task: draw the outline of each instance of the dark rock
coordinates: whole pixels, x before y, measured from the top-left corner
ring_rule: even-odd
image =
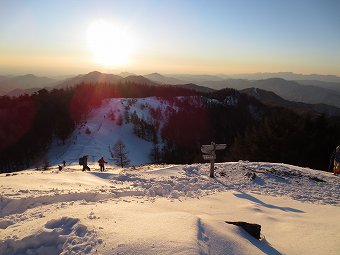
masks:
[[[308,177],[312,180],[319,182],[326,182],[324,180],[317,178],[319,177],[313,176]]]
[[[221,177],[225,177],[226,175],[227,174],[223,171],[221,171],[220,174]]]
[[[225,221],[226,223],[235,225],[241,227],[250,234],[250,235],[259,240],[261,238],[260,235],[261,229],[261,225],[253,223],[241,222],[237,222]]]
[[[248,172],[244,175],[252,179],[253,180],[257,177],[255,173],[253,172]]]

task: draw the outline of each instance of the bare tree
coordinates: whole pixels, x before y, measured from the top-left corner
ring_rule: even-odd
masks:
[[[112,151],[109,147],[111,155],[115,164],[116,164],[122,167],[122,168],[129,165],[130,163],[130,161],[127,156],[128,152],[127,150],[126,152],[126,147],[122,140],[119,139],[114,145]]]

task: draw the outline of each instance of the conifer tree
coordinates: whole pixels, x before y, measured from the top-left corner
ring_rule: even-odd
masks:
[[[160,162],[162,158],[160,149],[159,148],[155,143],[153,147],[151,150],[150,155],[149,153],[150,157],[152,163],[156,163]]]

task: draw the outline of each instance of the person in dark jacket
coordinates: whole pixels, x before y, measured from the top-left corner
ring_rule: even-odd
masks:
[[[334,150],[331,155],[329,163],[328,172],[333,172],[334,165],[334,161],[336,152],[336,150]]]
[[[86,170],[90,171],[90,169],[88,165],[87,166],[88,155],[84,155],[82,158],[82,160],[83,170],[81,171],[86,171]]]
[[[334,175],[338,175],[340,172],[340,145],[338,146],[337,147],[335,151],[334,160],[334,162],[333,171]]]
[[[105,171],[105,167],[104,164],[107,163],[102,156],[98,161],[100,167],[100,171]]]

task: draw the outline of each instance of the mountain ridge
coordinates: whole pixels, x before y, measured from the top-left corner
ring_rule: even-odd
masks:
[[[158,73],[151,73],[143,76],[155,82],[162,84],[173,85],[186,84],[187,82],[176,78],[170,77],[165,76]]]
[[[145,75],[131,75],[131,73],[124,72],[125,77],[118,75],[106,73],[102,73],[98,71],[93,71],[86,74],[81,74],[70,78],[60,82],[44,77],[40,77],[30,74],[12,77],[4,76],[0,76],[0,93],[4,95],[17,96],[21,94],[30,94],[39,88],[40,83],[42,88],[50,89],[46,83],[53,81],[56,85],[52,88],[65,88],[77,85],[83,83],[118,83],[131,82],[150,85],[150,86],[169,85],[180,85],[187,88],[196,90],[198,92],[208,92],[212,89],[217,90],[225,88],[232,88],[240,90],[253,87],[273,92],[286,100],[311,104],[325,104],[340,107],[340,83],[326,82],[311,80],[292,81],[279,78],[273,78],[258,80],[236,79],[223,79],[222,76],[206,75],[174,75],[165,76],[158,73],[153,73]],[[9,80],[17,81],[17,83],[13,83],[9,86],[3,85]],[[283,72],[282,74],[293,74],[288,72]],[[39,78],[39,82],[33,82]],[[31,85],[23,84],[30,82]],[[180,77],[185,79],[180,81]],[[263,73],[267,75],[272,73]]]
[[[216,89],[231,88],[239,90],[254,87],[265,90],[274,92],[274,93],[287,100],[312,104],[322,103],[327,104],[338,107],[340,107],[340,93],[334,90],[308,85],[302,85],[294,81],[290,81],[279,78],[269,78],[271,79],[249,81],[251,80],[238,79],[236,80],[232,79],[220,81],[213,81],[201,82],[197,84],[203,86],[204,86]]]
[[[53,86],[57,81],[57,80],[50,78],[46,77],[42,77],[36,76],[32,74],[28,74],[24,75],[10,77],[8,76],[0,76],[0,95],[2,94],[6,94],[14,89],[18,89],[17,88],[25,90],[26,89],[30,89],[38,87],[46,87]]]
[[[239,91],[253,97],[262,102],[269,105],[274,106],[282,107],[290,109],[300,114],[304,114],[306,113],[314,115],[326,114],[330,116],[340,116],[340,108],[332,106],[325,104],[310,104],[286,100],[279,96],[273,92],[260,89],[252,87],[254,88],[248,88]]]

